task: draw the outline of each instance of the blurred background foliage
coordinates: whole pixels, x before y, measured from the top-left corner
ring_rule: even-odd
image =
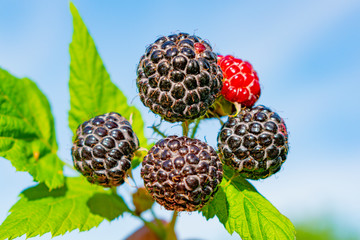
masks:
[[[331,217],[319,217],[317,218],[311,218],[305,221],[295,223],[295,226],[297,234],[297,240],[360,240],[360,235],[356,231],[356,230],[346,226],[341,226],[337,225]]]

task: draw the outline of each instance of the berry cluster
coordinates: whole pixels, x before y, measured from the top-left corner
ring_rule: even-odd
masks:
[[[235,104],[239,110],[237,116],[230,116],[218,134],[218,146],[223,163],[215,150],[204,142],[184,136],[170,136],[160,140],[149,150],[142,163],[141,174],[146,189],[155,201],[169,210],[184,211],[193,211],[201,209],[216,193],[223,176],[223,164],[230,166],[244,178],[253,179],[262,179],[276,173],[287,158],[288,148],[288,136],[284,121],[274,112],[263,106],[252,107],[260,96],[259,78],[249,62],[229,56],[217,56],[208,43],[197,36],[184,33],[179,33],[159,38],[147,48],[137,67],[137,85],[141,101],[153,112],[170,122],[188,122],[201,117],[217,116],[229,111],[215,110],[218,105],[224,110],[229,109],[229,101]],[[123,183],[135,152],[139,149],[139,142],[129,122],[118,113],[108,113],[93,118],[80,125],[77,130],[77,135],[72,148],[72,155],[75,168],[83,174],[89,181],[106,187],[117,186]]]

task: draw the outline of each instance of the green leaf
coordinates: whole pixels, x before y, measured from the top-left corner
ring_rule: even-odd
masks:
[[[233,172],[229,168],[225,167],[225,176],[221,184],[219,191],[210,203],[202,209],[202,214],[208,219],[217,216],[219,220],[225,227],[230,234],[237,232],[243,240],[257,240],[261,239],[282,240],[286,239],[291,240],[295,239],[295,230],[293,225],[288,218],[283,215],[267,200],[260,194],[256,190],[249,182],[239,176],[233,177]]]
[[[141,163],[143,160],[143,159],[147,153],[146,151],[137,151],[135,154],[133,159],[132,160],[131,164],[131,168],[134,169],[138,167]]]
[[[13,166],[19,171],[28,171],[33,177],[35,181],[43,182],[51,189],[62,186],[64,181],[64,177],[62,172],[64,163],[57,156],[58,145],[57,147],[54,125],[54,121],[48,100],[38,88],[35,83],[26,78],[20,79],[13,76],[4,70],[0,69],[0,156],[10,160]]]
[[[124,213],[125,212],[129,212],[129,209],[122,198],[119,196],[114,194],[112,195],[107,194],[103,193],[97,193],[91,197],[87,203],[88,206],[92,213],[96,214],[103,217],[110,221],[113,220]]]
[[[214,198],[211,202],[201,209],[202,213],[206,218],[207,220],[217,216],[220,222],[222,223],[226,222],[229,216],[229,205],[226,198],[226,195],[222,187],[220,186]]]
[[[74,5],[70,2],[70,7],[73,17],[73,25],[74,29],[72,41],[70,45],[70,54],[71,58],[70,69],[70,86],[71,108],[69,114],[69,123],[71,130],[75,133],[77,127],[85,121],[95,116],[110,112],[118,112],[129,120],[131,115],[133,120],[132,125],[135,132],[139,139],[141,147],[147,148],[147,141],[144,135],[144,123],[138,109],[127,104],[127,100],[124,94],[117,88],[115,84],[111,82],[110,77],[99,55],[94,42],[79,14]]]
[[[112,194],[111,191],[105,191],[102,187],[90,184],[83,178],[78,177],[74,178],[65,178],[65,185],[58,189],[51,191],[43,184],[27,189],[20,194],[20,199],[10,210],[10,214],[0,226],[0,239],[12,239],[26,234],[27,238],[33,237],[50,232],[54,236],[62,235],[75,229],[82,231],[86,231],[99,225],[105,218],[111,220],[123,214],[128,208],[122,199],[118,196]]]
[[[131,167],[133,169],[137,168],[142,162],[144,158],[148,153],[148,152],[154,145],[154,143],[150,143],[147,148],[142,147],[142,148],[135,152],[134,157],[132,160]]]

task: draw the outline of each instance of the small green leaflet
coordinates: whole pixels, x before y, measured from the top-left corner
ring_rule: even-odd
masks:
[[[243,240],[291,240],[295,239],[295,230],[293,225],[288,218],[283,215],[267,200],[260,194],[256,190],[249,182],[239,176],[231,179],[233,173],[229,168],[225,167],[224,171],[225,175],[218,192],[210,203],[202,209],[202,214],[208,219],[212,218],[216,215],[230,234],[237,232]],[[229,178],[232,181],[229,183]]]
[[[50,192],[48,188],[43,184],[27,189],[20,194],[20,199],[10,210],[10,214],[0,227],[0,239],[13,239],[21,236],[25,234],[27,238],[33,237],[50,232],[54,236],[62,235],[75,229],[82,231],[86,231],[99,225],[105,219],[112,220],[126,212],[128,208],[121,197],[113,194],[109,190],[105,191],[102,187],[90,184],[83,178],[78,177],[74,178],[65,178],[65,186]]]
[[[73,25],[74,29],[72,41],[70,45],[70,54],[71,58],[70,69],[70,98],[71,108],[69,114],[69,125],[74,134],[79,125],[85,121],[95,116],[110,112],[118,112],[129,120],[132,114],[132,125],[135,132],[139,139],[141,148],[148,148],[147,141],[144,135],[144,124],[139,110],[134,107],[127,104],[127,100],[124,94],[117,88],[115,84],[111,82],[110,77],[98,53],[94,42],[79,14],[74,5],[70,2],[70,7],[73,18]]]
[[[132,160],[131,164],[131,168],[134,169],[138,167],[141,163],[144,157],[146,156],[147,152],[145,151],[137,151],[135,154],[133,159]]]
[[[28,171],[33,177],[35,181],[43,182],[51,189],[62,186],[64,181],[63,170],[63,162],[58,158],[57,153],[58,146],[57,145],[53,118],[48,100],[38,88],[35,83],[26,78],[20,79],[13,76],[3,69],[0,69],[0,156],[10,160],[13,166],[19,171]]]
[[[131,168],[134,169],[138,167],[142,162],[145,156],[147,155],[148,151],[145,149],[140,149],[140,150],[135,152],[134,157],[131,164]],[[154,143],[152,143],[148,145],[148,149],[151,149],[154,145]]]

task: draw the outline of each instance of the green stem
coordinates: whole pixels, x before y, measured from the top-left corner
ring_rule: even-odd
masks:
[[[168,137],[162,132],[158,129],[158,127],[153,125],[151,128],[152,128],[154,132],[158,134],[164,138]]]
[[[176,221],[178,216],[178,212],[176,211],[174,211],[172,217],[171,221],[170,222],[167,227],[167,235],[166,240],[174,240],[176,239],[175,228]]]
[[[170,224],[169,222],[169,228],[170,226],[173,230],[178,216],[178,212],[176,211],[174,211],[172,217]]]
[[[191,124],[187,121],[186,121],[182,123],[182,130],[183,136],[187,136],[189,131],[189,124]]]
[[[192,130],[191,137],[192,138],[194,138],[198,129],[201,119],[202,118],[198,118],[198,120],[197,118],[194,126]]]

